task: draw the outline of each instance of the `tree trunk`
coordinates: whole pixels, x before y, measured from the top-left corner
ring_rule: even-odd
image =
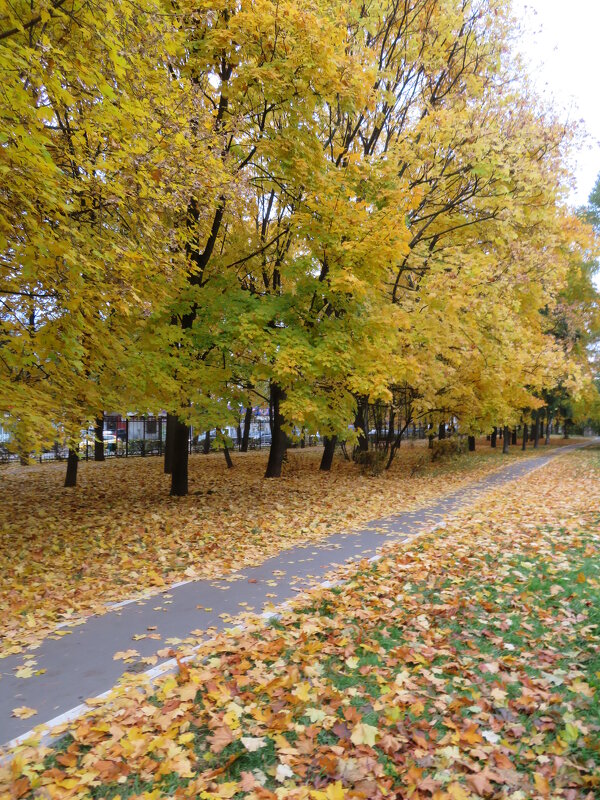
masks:
[[[497,427],[494,427],[490,438],[491,446],[492,448],[496,448],[497,444]]]
[[[548,445],[550,444],[550,440],[551,434],[550,435],[552,420],[552,418],[549,412],[548,415],[546,425],[546,429],[545,444]]]
[[[332,464],[337,440],[337,436],[324,436],[324,448],[322,458],[320,464],[320,471],[330,471]]]
[[[358,441],[355,449],[359,452],[364,452],[368,451],[369,444],[368,435],[368,407],[366,401],[358,401],[354,424],[355,431],[358,431]]]
[[[241,450],[241,446],[242,434],[241,424],[237,424],[237,444],[238,450]]]
[[[252,407],[248,407],[245,411],[243,431],[241,448],[240,448],[242,452],[247,452],[248,450],[250,427],[252,415]]]
[[[203,454],[207,455],[208,454],[210,453],[210,448],[211,444],[210,439],[210,429],[205,432],[203,447]]]
[[[397,451],[400,447],[403,436],[408,426],[409,422],[407,421],[405,425],[398,431],[396,435],[390,451],[387,463],[385,469],[388,470],[391,466]]]
[[[277,478],[281,476],[283,462],[285,458],[287,446],[287,437],[283,429],[284,419],[280,410],[280,404],[285,398],[285,393],[280,386],[271,381],[270,391],[271,425],[271,435],[272,437],[267,467],[265,474],[265,478]]]
[[[188,493],[188,467],[189,445],[189,426],[176,418],[174,426],[172,453],[171,496],[186,496]]]
[[[66,473],[64,485],[66,487],[75,487],[77,482],[77,474],[79,458],[77,452],[71,448],[69,448]]]
[[[476,448],[476,441],[475,436],[470,435],[469,437],[468,435],[468,448],[469,452],[475,452]]]
[[[175,427],[177,420],[175,415],[168,413],[166,421],[164,460],[164,474],[172,474],[173,466],[173,444]]]
[[[441,422],[439,423],[438,432],[438,438],[441,440],[446,438],[446,426],[445,422]]]
[[[512,429],[511,444],[513,445],[517,445],[517,431],[516,427]]]
[[[503,431],[503,454],[507,454],[509,451],[510,434],[509,427],[505,425]]]
[[[105,461],[104,442],[103,434],[104,430],[104,412],[101,412],[96,419],[95,423],[94,459],[96,461]]]
[[[428,437],[428,449],[433,449],[434,438],[435,438],[433,434],[429,434]]]
[[[535,450],[539,447],[540,431],[540,423],[539,412],[536,412],[534,422],[534,442],[533,446]]]
[[[524,423],[523,428],[522,446],[522,450],[525,451],[526,449],[528,437],[528,427],[526,423]]]

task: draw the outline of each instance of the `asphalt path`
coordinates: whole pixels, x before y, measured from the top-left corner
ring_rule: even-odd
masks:
[[[170,639],[181,640],[210,628],[219,630],[232,624],[220,615],[236,616],[245,611],[257,613],[284,603],[323,579],[328,572],[351,561],[372,557],[382,545],[416,535],[443,523],[444,519],[481,498],[485,493],[525,476],[548,463],[559,454],[591,443],[555,448],[542,454],[512,463],[483,479],[456,490],[422,507],[373,521],[361,529],[334,534],[318,543],[310,543],[287,549],[260,564],[217,580],[194,580],[175,585],[153,596],[118,604],[104,615],[91,617],[78,626],[61,628],[65,634],[59,638],[47,638],[35,649],[0,660],[0,742],[7,744],[42,723],[46,724],[63,715],[74,716],[82,703],[111,689],[132,666],[114,658],[115,652],[133,649],[139,653],[139,659],[154,655],[158,649],[168,647]],[[46,671],[29,679],[16,678],[15,671],[29,656],[35,659],[34,669]],[[37,710],[37,714],[25,721],[11,716],[13,708],[26,705]],[[160,640],[153,638],[132,639],[151,632],[160,635]],[[133,665],[133,671],[148,670],[145,664]],[[155,673],[170,657],[160,658]]]

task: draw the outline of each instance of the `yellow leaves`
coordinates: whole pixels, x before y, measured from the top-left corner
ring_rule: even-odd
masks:
[[[329,784],[324,791],[318,790],[311,790],[310,797],[314,800],[343,800],[347,796],[344,789],[341,781],[337,781],[334,783]]]
[[[561,735],[561,738],[566,742],[570,744],[576,742],[579,737],[580,733],[579,729],[576,726],[569,722],[566,722],[565,729]]]
[[[550,785],[547,779],[543,774],[539,772],[535,772],[533,777],[536,790],[544,797],[548,796],[550,792]]]
[[[364,723],[358,723],[352,731],[351,740],[355,745],[361,745],[365,744],[373,747],[379,734],[378,728]]]
[[[446,790],[448,796],[454,800],[470,800],[470,794],[459,782],[453,782],[448,785]]]
[[[290,452],[289,463],[295,472],[283,483],[270,486],[270,495],[255,493],[255,475],[264,472],[267,453],[249,453],[235,465],[235,483],[228,478],[221,453],[190,458],[190,486],[209,487],[213,494],[184,498],[175,509],[165,492],[161,459],[113,459],[102,464],[80,463],[79,468],[86,492],[66,497],[62,490],[62,466],[45,465],[6,472],[0,484],[0,521],[4,546],[0,550],[0,573],[19,595],[19,607],[0,602],[0,629],[3,653],[15,652],[52,632],[64,612],[64,587],[69,587],[69,606],[74,620],[107,611],[105,604],[131,598],[154,586],[159,563],[167,585],[185,579],[185,571],[192,565],[201,579],[227,572],[227,562],[241,565],[258,564],[281,549],[302,541],[318,541],[327,535],[387,514],[391,506],[400,511],[449,490],[447,474],[425,464],[414,479],[406,477],[424,450],[418,447],[401,449],[391,472],[381,480],[375,493],[369,480],[357,476],[355,464],[341,462],[336,465],[336,479],[324,496],[318,468],[320,454],[312,450]],[[499,459],[453,466],[453,487],[485,475],[497,467]],[[108,519],[105,508],[118,502],[123,513]],[[198,612],[198,629],[204,625],[203,616],[213,607]],[[225,496],[231,497],[233,512],[222,507]],[[21,520],[27,520],[28,540],[23,540]],[[55,631],[54,635],[69,636],[69,627]],[[161,499],[148,508],[148,494]],[[168,657],[169,647],[160,648],[160,657]],[[44,496],[43,516],[38,500]],[[309,638],[319,647],[319,637]],[[209,545],[218,540],[218,549]]]
[[[23,706],[12,709],[12,716],[21,719],[27,719],[37,714],[37,710],[26,706]]]
[[[113,660],[123,660],[127,662],[134,658],[139,656],[139,652],[134,649],[129,649],[125,651],[120,651],[116,652],[113,656]]]
[[[296,696],[301,702],[308,702],[311,697],[311,687],[309,683],[303,682],[294,688],[292,694]]]
[[[571,691],[589,698],[593,697],[595,693],[595,689],[592,687],[585,681],[577,679],[571,683],[569,687]]]
[[[577,574],[586,542],[598,539],[588,512],[600,503],[598,476],[562,458],[534,477],[483,497],[442,527],[404,545],[391,545],[377,565],[346,566],[336,575],[350,580],[333,591],[327,588],[298,601],[300,608],[282,616],[276,628],[254,624],[206,643],[188,663],[190,682],[182,684],[174,674],[143,690],[135,681],[121,688],[110,704],[100,706],[76,726],[73,742],[57,762],[74,792],[85,792],[98,774],[114,782],[127,775],[127,783],[144,780],[159,785],[163,776],[189,777],[188,795],[233,798],[242,793],[312,800],[386,796],[400,779],[409,794],[445,800],[468,800],[505,793],[549,799],[564,783],[560,764],[578,763],[577,780],[590,792],[596,788],[593,766],[584,759],[593,736],[594,697],[588,663],[572,661],[573,640],[592,649],[599,638],[587,615],[594,605],[562,602],[559,616],[549,591],[528,592],[531,577],[549,587],[554,573]],[[27,747],[9,780],[38,779],[47,751]],[[368,674],[347,666],[354,653],[374,655]],[[550,702],[553,725],[531,726],[531,715]],[[315,634],[326,642],[326,657],[315,656],[310,645]],[[383,755],[403,766],[397,778],[382,767]],[[48,790],[63,789],[61,774],[46,772]],[[564,498],[559,504],[539,504],[541,492]],[[518,600],[519,625],[507,609]],[[594,598],[597,590],[587,582],[581,591]],[[504,646],[509,636],[520,642],[509,652]],[[304,777],[319,772],[319,789]],[[427,614],[429,627],[422,626],[418,615]],[[322,746],[323,731],[333,743]],[[390,530],[384,523],[372,535]]]

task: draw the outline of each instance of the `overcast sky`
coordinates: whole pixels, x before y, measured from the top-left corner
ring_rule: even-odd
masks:
[[[600,0],[513,0],[514,13],[522,22],[524,31],[520,50],[529,62],[531,75],[538,90],[553,98],[565,117],[571,120],[582,120],[589,135],[588,146],[577,151],[575,173],[578,185],[570,198],[574,205],[581,205],[585,203],[600,171]]]

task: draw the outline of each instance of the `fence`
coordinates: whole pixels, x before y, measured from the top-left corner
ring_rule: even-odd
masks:
[[[104,428],[103,433],[105,458],[160,456],[164,454],[167,419],[165,414],[156,415],[128,415],[106,414],[104,418]],[[253,416],[250,423],[248,445],[248,449],[261,449],[271,445],[271,436],[268,416]],[[66,460],[68,456],[68,448],[56,442],[53,447],[39,453],[31,454],[30,459],[41,462]],[[83,430],[79,446],[80,457],[84,460],[94,460],[95,428]],[[0,462],[19,461],[19,455],[11,452],[9,448],[10,435],[0,424]],[[190,428],[189,454],[205,452],[205,431],[198,431]],[[242,434],[241,427],[230,426],[222,429],[223,434],[230,440],[232,449],[240,449]],[[210,447],[214,446],[217,432],[213,429],[210,433]],[[317,443],[320,438],[313,436],[307,438],[310,444]]]

